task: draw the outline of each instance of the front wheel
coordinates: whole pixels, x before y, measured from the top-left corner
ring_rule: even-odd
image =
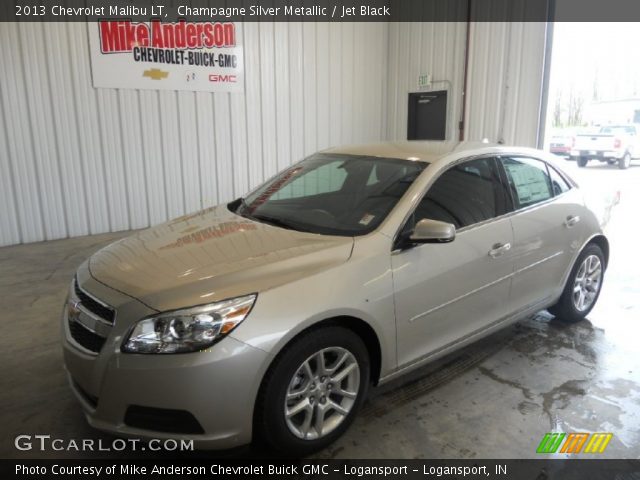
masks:
[[[577,158],[577,163],[579,167],[586,167],[586,166],[588,162],[588,158],[581,156]]]
[[[370,375],[370,363],[367,349],[360,337],[350,330],[339,326],[331,326],[312,330],[295,339],[276,360],[265,377],[256,408],[258,434],[273,448],[289,455],[302,456],[327,446],[344,433],[353,420],[367,393]]]
[[[618,165],[619,169],[628,169],[631,163],[631,155],[628,151],[625,155],[618,160]]]
[[[597,244],[589,244],[581,253],[575,263],[570,274],[561,297],[557,303],[547,310],[560,320],[569,323],[575,323],[585,318],[595,305],[601,291],[605,266],[602,249]]]

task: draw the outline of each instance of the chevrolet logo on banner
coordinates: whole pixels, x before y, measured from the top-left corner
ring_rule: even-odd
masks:
[[[549,433],[545,434],[536,451],[538,453],[548,454],[559,453],[567,453],[571,454],[584,453],[603,453],[608,445],[613,435],[607,432],[592,433],[594,434],[584,433]],[[586,443],[584,451],[581,450]]]
[[[155,68],[147,70],[146,69],[143,73],[143,77],[147,77],[153,80],[160,80],[165,79],[169,75],[169,71],[163,71],[159,69]]]

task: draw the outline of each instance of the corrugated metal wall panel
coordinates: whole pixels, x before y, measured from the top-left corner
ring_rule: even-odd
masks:
[[[0,176],[9,175],[14,186],[16,211],[20,229],[20,240],[25,243],[47,239],[43,223],[39,181],[40,175],[36,167],[33,138],[34,134],[26,96],[24,65],[20,47],[22,43],[19,36],[18,24],[6,23],[0,29],[0,65],[3,115],[6,132],[6,140],[9,154],[8,171],[0,172]]]
[[[303,121],[304,129],[304,153],[307,155],[317,150],[317,87],[316,54],[316,23],[303,23],[303,36],[302,40],[303,46],[303,103],[304,117]]]
[[[475,22],[471,23],[465,140],[477,141],[487,138],[491,141],[528,146],[536,146],[539,120],[546,35],[546,23],[510,22],[479,23]],[[466,23],[395,23],[390,25],[389,36],[388,136],[392,139],[406,139],[408,92],[417,91],[417,76],[421,73],[431,73],[433,80],[432,90],[448,89],[447,138],[457,140],[462,103],[466,33]],[[496,2],[492,8],[523,8],[519,2]],[[456,2],[451,2],[451,8],[456,8]]]
[[[338,66],[338,72],[335,71],[335,63],[341,59],[344,46],[342,40],[342,35],[343,27],[337,23],[329,23],[329,39],[330,43],[328,51],[329,57],[329,63],[331,66],[331,71],[328,77],[329,100],[328,105],[328,114],[330,119],[329,132],[329,145],[338,145],[342,144],[342,114],[343,88],[344,80],[337,73],[341,71],[341,66]]]
[[[279,22],[274,25],[274,32],[275,54],[274,59],[280,74],[275,84],[276,120],[276,127],[275,134],[277,140],[275,170],[281,170],[287,166],[291,157],[291,135],[290,128],[291,122],[290,107],[290,92],[289,39],[289,26],[285,23]]]
[[[531,146],[536,146],[539,128],[544,76],[544,47],[546,40],[548,27],[545,23],[525,22],[520,22],[512,25],[512,40],[509,51],[510,66],[509,75],[513,75],[513,80],[508,81],[507,100],[506,104],[510,107],[505,111],[504,128],[504,139],[516,144]]]
[[[244,94],[172,92],[94,89],[91,84],[87,26],[81,23],[3,24],[0,35],[0,245],[146,227],[241,195],[280,169],[317,149],[339,144],[381,140],[386,134],[386,60],[387,24],[246,23],[242,27],[245,52],[246,85]]]
[[[505,67],[507,63],[508,44],[505,42],[511,29],[509,23],[474,23],[471,27],[470,35],[469,76],[467,110],[467,121],[466,138],[472,140],[481,140],[486,137],[491,141],[497,141],[504,107],[505,83]]]
[[[389,34],[389,42],[388,113],[388,137],[394,139],[407,139],[408,93],[419,91],[417,86],[418,75],[428,73],[432,75],[432,90],[448,90],[448,101],[446,138],[450,140],[457,139],[458,125],[461,109],[464,63],[466,24],[458,22],[430,22],[426,23],[391,23]]]
[[[471,31],[471,40],[467,121],[467,138],[471,140],[481,140],[486,138],[494,142],[536,147],[541,104],[546,34],[546,24],[538,22],[489,22],[487,23],[473,23]]]
[[[36,169],[38,173],[38,183],[46,238],[56,238],[65,234],[70,218],[78,219],[78,206],[72,205],[72,211],[67,211],[67,198],[69,190],[59,188],[63,178],[68,185],[69,179],[64,177],[65,170],[59,159],[59,153],[63,152],[69,155],[66,141],[57,137],[57,132],[60,128],[61,115],[56,112],[54,102],[50,100],[50,81],[46,75],[48,52],[38,46],[46,45],[42,30],[36,29],[34,25],[22,24],[18,26],[20,40],[23,44],[26,51],[34,50],[36,54],[33,62],[24,62],[25,87],[30,94],[26,96],[28,114],[33,130],[32,135],[36,135],[39,140],[32,143]],[[54,130],[45,128],[51,124],[55,126]],[[81,188],[80,195],[84,194]]]
[[[261,93],[259,24],[255,23],[250,23],[243,26],[244,41],[246,114],[247,118],[248,172],[249,186],[258,185],[260,180],[264,178],[263,169],[262,134]]]
[[[340,118],[342,123],[341,131],[342,135],[341,143],[346,144],[354,141],[354,120],[356,113],[352,99],[354,98],[355,78],[354,44],[355,24],[351,23],[342,23],[342,45],[341,52],[342,58],[340,75],[342,80],[342,98],[343,98]]]
[[[77,138],[83,170],[87,211],[92,213],[87,217],[91,234],[110,230],[109,207],[105,182],[104,157],[101,143],[100,128],[97,110],[97,99],[96,92],[91,86],[91,70],[88,62],[75,62],[74,67],[71,71],[72,79],[72,88],[75,98],[74,105],[77,124]],[[67,24],[69,51],[71,58],[80,58],[84,55],[83,44],[87,34],[85,25],[76,22]]]
[[[0,93],[0,172],[6,173],[0,176],[0,210],[0,244],[11,244],[20,243],[20,226],[18,222],[17,210],[16,206],[14,186],[12,182],[11,168],[9,160],[9,153],[7,143],[5,122],[4,118],[2,104],[2,96]],[[0,85],[0,90],[2,90],[2,85]]]
[[[46,45],[46,58],[34,59],[46,64],[48,72],[43,72],[42,81],[49,82],[48,91],[43,91],[43,96],[39,101],[51,103],[53,112],[53,133],[57,141],[57,157],[60,168],[62,190],[64,194],[64,209],[67,220],[67,230],[70,237],[89,234],[89,226],[83,164],[80,157],[77,121],[74,110],[75,94],[71,76],[71,69],[67,67],[73,62],[68,48],[69,42],[66,28],[61,28],[51,24],[44,24],[44,38],[31,45],[25,44],[26,53],[42,51],[41,46]],[[36,32],[43,28],[32,24],[28,27]],[[51,237],[56,238],[65,234],[61,233]],[[44,217],[45,223],[49,215],[45,213]],[[45,124],[42,131],[49,130]],[[34,64],[31,58],[28,63]]]
[[[107,205],[109,209],[109,222],[111,231],[130,229],[129,212],[129,201],[125,181],[123,154],[123,149],[119,116],[118,92],[114,90],[106,90],[102,89],[97,91],[98,102],[97,100],[98,120],[102,141],[101,145],[104,159],[104,176],[102,180],[105,184],[107,195]]]
[[[163,221],[167,216],[167,210],[165,196],[162,142],[161,138],[160,111],[157,92],[151,91],[140,91],[140,103],[145,106],[140,110],[141,134],[141,146],[143,153],[143,165],[145,178],[146,194],[145,204],[147,205],[149,222],[155,224]]]
[[[274,26],[272,23],[261,23],[256,25],[259,29],[260,76],[261,102],[262,124],[262,157],[263,177],[267,178],[273,175],[277,172],[276,161],[276,150],[277,146],[276,131],[276,116],[275,79],[277,66],[275,65]]]
[[[304,111],[305,107],[304,98],[304,60],[303,27],[302,23],[297,22],[288,24],[289,70],[289,107],[290,117],[289,136],[291,148],[291,158],[303,158],[305,151],[305,136],[304,121],[305,115]]]

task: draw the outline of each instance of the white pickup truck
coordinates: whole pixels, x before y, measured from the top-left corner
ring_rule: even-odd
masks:
[[[640,158],[640,139],[636,125],[609,125],[601,127],[596,133],[584,133],[576,135],[574,144],[571,150],[571,157],[576,159],[579,166],[584,168],[587,164],[592,159],[611,164],[617,164],[620,169],[624,169],[629,168],[632,158]]]

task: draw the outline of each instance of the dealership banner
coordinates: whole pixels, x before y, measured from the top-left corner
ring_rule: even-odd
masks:
[[[183,19],[173,22],[152,19],[148,21],[114,20],[102,20],[88,24],[89,31],[93,85],[97,88],[112,88],[225,92],[242,92],[244,88],[243,48],[242,43],[241,23],[228,21],[191,21]]]

